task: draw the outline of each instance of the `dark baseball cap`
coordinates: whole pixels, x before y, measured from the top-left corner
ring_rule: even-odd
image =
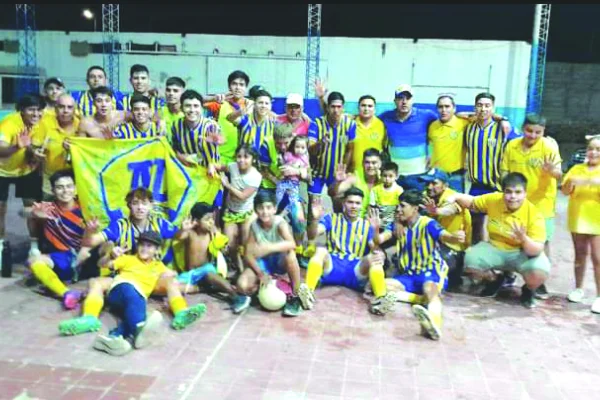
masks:
[[[146,242],[154,244],[158,246],[162,246],[162,240],[161,236],[157,232],[151,231],[147,231],[142,233],[141,233],[139,237],[138,238],[138,243]]]
[[[44,84],[44,89],[46,89],[49,85],[54,84],[59,86],[63,88],[65,87],[65,85],[61,79],[57,77],[53,77],[48,79],[47,79]]]
[[[267,90],[262,86],[260,85],[256,85],[249,89],[249,97],[252,99],[256,99],[257,96],[259,91],[263,91]]]
[[[426,174],[419,177],[420,180],[427,183],[434,182],[432,181],[438,180],[444,183],[448,183],[449,181],[449,175],[444,171],[440,169],[433,169],[433,170]]]

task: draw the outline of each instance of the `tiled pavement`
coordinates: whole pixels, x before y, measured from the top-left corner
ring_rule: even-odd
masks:
[[[572,245],[564,227],[565,201],[561,199],[557,234],[553,244],[554,266],[549,288],[553,296],[534,310],[527,310],[518,305],[518,290],[502,294],[496,299],[483,299],[461,294],[446,294],[444,336],[440,342],[432,342],[419,335],[419,327],[406,305],[400,304],[395,314],[382,318],[370,315],[361,296],[340,287],[319,290],[316,309],[293,320],[253,308],[241,316],[233,316],[224,304],[204,294],[189,297],[189,303],[206,302],[209,311],[204,319],[186,331],[176,332],[167,327],[170,319],[166,306],[160,299],[152,301],[151,306],[163,309],[166,317],[160,342],[153,347],[133,352],[122,358],[114,358],[91,349],[94,334],[68,338],[58,337],[57,323],[78,313],[61,311],[59,302],[24,286],[20,278],[0,280],[0,399],[158,399],[395,399],[596,399],[600,398],[600,317],[590,313],[589,307],[594,290],[591,267],[586,278],[589,299],[585,305],[569,304],[564,298],[572,284]],[[113,326],[114,320],[107,312],[101,316],[105,326]],[[14,218],[7,226],[20,226],[23,222]],[[24,240],[13,235],[12,241]]]

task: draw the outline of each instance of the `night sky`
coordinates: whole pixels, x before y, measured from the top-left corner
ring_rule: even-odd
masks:
[[[325,4],[322,13],[322,36],[424,38],[435,38],[485,40],[518,40],[531,41],[533,25],[534,5],[372,5]],[[307,27],[307,6],[303,4],[281,5],[248,5],[212,4],[205,6],[168,6],[129,4],[120,4],[121,31],[258,35],[305,36]],[[600,62],[600,5],[567,5],[557,4],[552,6],[549,38],[548,61],[583,62]],[[97,14],[97,29],[101,30],[101,4],[53,5],[36,5],[36,21],[38,30],[93,31],[93,22],[84,19],[81,15],[83,8],[89,8]],[[0,26],[4,29],[15,29],[15,6],[2,4],[0,8]]]

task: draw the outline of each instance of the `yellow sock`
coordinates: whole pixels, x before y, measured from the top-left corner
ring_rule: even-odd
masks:
[[[318,283],[323,274],[323,265],[320,263],[311,259],[308,264],[306,278],[306,283],[309,289],[315,290]]]
[[[397,300],[403,302],[413,304],[422,304],[423,302],[424,297],[420,295],[408,292],[405,292],[401,291],[399,292],[395,292],[396,294]]]
[[[295,251],[297,255],[302,256],[304,252],[304,248],[302,244],[297,246]]]
[[[442,322],[442,304],[441,302],[438,298],[437,300],[433,300],[427,307],[430,315],[431,315],[433,322],[440,328],[441,328]]]
[[[83,305],[83,316],[90,316],[99,317],[101,311],[103,307],[104,301],[103,296],[93,294],[89,294],[86,298]]]
[[[369,270],[369,277],[370,281],[375,297],[379,298],[387,294],[387,289],[385,281],[385,273],[382,265],[372,266]]]
[[[182,296],[178,296],[170,299],[169,302],[170,307],[173,313],[173,315],[177,315],[180,312],[188,308],[188,306],[186,301]]]
[[[37,261],[32,264],[30,268],[33,274],[41,283],[55,294],[61,297],[69,290],[64,284],[58,277],[56,273],[47,265],[41,261]]]

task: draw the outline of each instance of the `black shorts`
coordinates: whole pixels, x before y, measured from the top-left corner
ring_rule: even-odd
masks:
[[[11,183],[15,185],[15,198],[30,199],[37,201],[41,201],[42,197],[42,176],[40,172],[36,170],[30,174],[18,177],[0,177],[0,202],[7,202]]]

